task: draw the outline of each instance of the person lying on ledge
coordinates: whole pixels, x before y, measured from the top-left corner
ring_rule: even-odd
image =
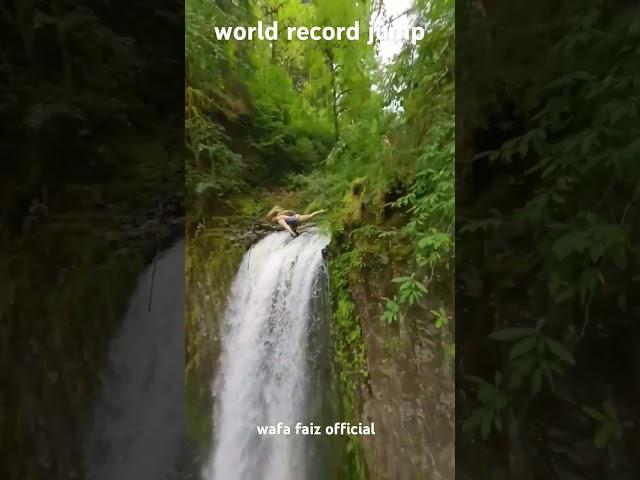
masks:
[[[310,214],[299,214],[293,211],[283,209],[276,205],[269,212],[266,216],[267,221],[278,224],[288,231],[292,237],[298,237],[297,229],[299,226],[309,221],[318,215],[325,212],[325,210],[320,210],[313,212]]]

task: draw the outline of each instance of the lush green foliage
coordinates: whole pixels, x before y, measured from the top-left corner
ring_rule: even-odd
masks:
[[[186,4],[186,60],[187,66],[185,116],[185,128],[189,157],[187,163],[187,192],[191,196],[189,212],[196,217],[222,203],[229,193],[244,192],[259,185],[278,183],[290,172],[307,172],[325,156],[332,143],[332,125],[327,107],[329,92],[322,83],[328,74],[328,67],[319,46],[312,47],[300,41],[254,42],[216,41],[212,26],[241,25],[254,25],[259,18],[284,24],[319,18],[321,9],[295,1],[276,2],[268,1],[232,3],[188,0]]]
[[[474,332],[490,333],[506,347],[490,363],[494,371],[507,371],[510,379],[503,386],[509,408],[501,408],[499,415],[512,426],[522,422],[522,433],[514,435],[514,429],[502,431],[511,441],[534,445],[526,430],[530,425],[544,423],[541,413],[531,414],[538,404],[577,411],[578,422],[568,414],[555,428],[568,433],[580,428],[580,422],[596,422],[595,444],[624,456],[623,430],[613,412],[627,402],[625,381],[610,374],[624,364],[638,366],[626,353],[631,347],[623,338],[638,342],[637,311],[630,300],[637,292],[637,271],[640,266],[638,217],[633,215],[640,190],[639,100],[640,70],[637,58],[640,35],[640,8],[627,2],[578,2],[561,6],[556,2],[504,2],[489,10],[488,21],[474,1],[462,11],[463,56],[461,116],[465,125],[464,140],[473,143],[473,167],[465,172],[469,197],[462,208],[465,216],[458,240],[458,275],[464,280],[459,301],[470,311],[485,312],[482,298],[491,298],[490,314]],[[491,430],[477,419],[484,406],[481,397],[467,424],[478,427],[486,438]],[[602,393],[588,395],[582,386],[587,376],[592,385],[602,383]],[[602,451],[600,459],[603,475],[614,475],[607,464],[610,455]],[[607,411],[583,410],[582,406],[610,402]],[[608,363],[599,362],[604,349],[615,352]],[[540,427],[536,439],[548,434]],[[606,393],[604,384],[617,384]],[[487,365],[484,375],[494,376]],[[576,473],[580,466],[565,467]],[[537,326],[544,322],[545,335]]]
[[[368,381],[366,322],[372,322],[398,343],[397,330],[409,322],[409,312],[433,323],[437,338],[443,338],[448,362],[453,354],[450,287],[453,250],[454,196],[454,100],[453,61],[454,16],[452,0],[418,0],[411,6],[412,21],[421,26],[429,25],[426,37],[416,45],[406,44],[389,65],[381,65],[374,45],[367,45],[366,24],[384,5],[380,2],[261,0],[239,2],[187,0],[187,35],[186,130],[189,158],[187,163],[188,213],[194,222],[222,215],[213,209],[223,205],[240,211],[240,200],[248,195],[266,197],[264,190],[279,192],[277,197],[295,200],[286,207],[307,211],[322,208],[328,212],[320,221],[334,234],[333,253],[330,263],[334,350],[345,420],[357,421]],[[276,19],[283,30],[290,25],[349,26],[357,19],[364,28],[360,41],[307,41],[289,40],[241,42],[213,40],[213,26],[254,25],[259,19],[270,23]],[[381,285],[374,285],[374,311],[365,318],[353,296],[364,270],[380,270],[383,266],[392,275]],[[355,437],[348,439],[347,478],[364,478],[366,468],[359,440]]]
[[[185,383],[186,421],[185,429],[187,437],[194,442],[196,454],[206,456],[211,447],[212,410],[210,384],[214,369],[217,343],[213,341],[219,333],[214,327],[220,323],[226,304],[228,291],[244,252],[243,248],[235,242],[233,236],[226,232],[210,232],[191,238],[185,259],[186,292],[185,305],[185,330],[186,344]]]
[[[0,66],[0,152],[2,175],[0,182],[0,242],[3,254],[0,263],[0,281],[4,288],[0,304],[0,366],[4,374],[1,401],[3,413],[0,430],[2,478],[25,480],[84,477],[87,431],[101,380],[109,343],[121,321],[137,275],[160,242],[166,225],[145,226],[158,218],[158,205],[182,190],[182,158],[176,145],[182,145],[181,88],[183,75],[174,60],[182,56],[182,46],[175,41],[183,29],[182,9],[174,1],[156,2],[27,0],[19,2],[3,2],[0,8],[2,51]],[[31,222],[30,204],[37,198],[45,208],[45,214]]]
[[[344,418],[357,418],[357,394],[359,386],[368,380],[366,361],[366,345],[362,337],[362,329],[356,307],[351,297],[349,287],[363,266],[363,260],[360,252],[355,250],[342,253],[331,260],[330,269],[330,286],[332,301],[334,305],[334,360],[338,369],[342,408]],[[344,462],[347,478],[364,478],[363,460],[359,438],[351,435],[347,440],[347,455],[348,461]]]
[[[123,165],[117,148],[135,136],[146,139],[157,134],[168,144],[181,143],[181,116],[163,117],[159,123],[157,114],[174,110],[182,102],[179,86],[183,80],[172,60],[182,49],[171,40],[172,34],[182,29],[182,13],[170,2],[159,7],[148,1],[140,1],[133,6],[120,1],[111,2],[109,7],[80,2],[28,0],[0,7],[3,50],[0,71],[0,120],[3,126],[1,149],[3,172],[0,188],[0,217],[4,226],[2,240],[21,231],[20,220],[32,197],[47,195],[49,202],[56,201],[67,184],[95,184],[109,181],[121,172]],[[155,164],[155,171],[175,180],[174,173],[164,160],[168,154],[164,151]]]
[[[453,42],[454,20],[452,2],[424,2],[420,7],[417,23],[431,25],[427,37],[415,47],[407,45],[395,64],[387,81],[392,92],[400,92],[399,97],[387,96],[388,105],[400,105],[404,114],[403,122],[399,128],[400,136],[395,155],[401,164],[417,157],[409,182],[405,180],[406,193],[391,203],[392,207],[406,210],[409,215],[408,221],[400,231],[410,238],[414,246],[415,266],[424,277],[423,283],[417,280],[414,273],[410,278],[402,277],[394,280],[400,284],[398,303],[410,305],[428,293],[426,285],[434,278],[436,269],[451,269],[453,257],[453,229],[455,213],[454,174],[454,104],[453,74],[454,70]]]

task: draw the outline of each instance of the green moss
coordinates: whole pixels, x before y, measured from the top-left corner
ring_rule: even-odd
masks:
[[[367,382],[368,374],[366,363],[366,346],[362,334],[362,330],[355,305],[350,294],[350,286],[356,279],[363,264],[362,253],[356,250],[339,253],[332,257],[329,265],[330,275],[330,287],[333,307],[332,335],[334,351],[334,360],[338,375],[342,415],[345,420],[355,422],[359,421],[358,402],[358,392],[362,385]],[[342,474],[344,478],[355,479],[366,478],[366,466],[360,439],[356,436],[351,436],[347,438],[346,449],[346,461],[342,462]]]
[[[44,228],[23,240],[5,271],[10,278],[3,279],[2,283],[10,286],[8,300],[2,303],[0,314],[3,327],[0,340],[3,362],[10,358],[21,368],[7,368],[6,388],[8,404],[15,406],[7,417],[6,430],[13,440],[8,454],[17,458],[35,449],[31,424],[51,412],[66,426],[49,438],[47,431],[43,431],[44,439],[52,445],[65,445],[64,451],[53,450],[52,454],[59,468],[65,470],[76,469],[83,454],[81,450],[84,423],[94,404],[99,388],[97,372],[102,372],[110,340],[119,324],[142,264],[141,257],[133,251],[122,255],[106,255],[106,244],[99,236],[79,235],[75,230],[52,230]],[[31,467],[31,473],[24,473],[20,478],[39,478],[46,473],[43,466]],[[52,425],[53,420],[47,419],[44,424]],[[41,247],[35,250],[33,242]]]
[[[81,475],[85,430],[100,388],[99,372],[103,371],[110,342],[120,325],[137,278],[153,249],[149,239],[154,233],[130,236],[129,224],[117,219],[126,217],[143,224],[155,211],[158,201],[167,199],[156,185],[160,175],[167,172],[168,182],[175,182],[175,177],[158,166],[163,143],[153,140],[140,140],[134,135],[127,139],[113,141],[109,146],[89,149],[83,167],[63,174],[65,181],[55,185],[51,181],[48,195],[49,215],[24,235],[10,230],[1,237],[7,254],[0,267],[0,284],[7,285],[0,300],[0,360],[8,373],[3,393],[8,409],[3,427],[12,444],[7,446],[7,454],[15,459],[9,478],[48,478],[54,470],[64,476],[73,470]],[[10,177],[7,182],[17,185],[2,195],[14,209],[21,197],[31,196],[37,187]],[[41,444],[51,445],[50,457],[40,462],[32,462],[34,454]]]
[[[245,227],[232,225],[221,229],[211,228],[188,239],[186,257],[186,306],[185,319],[186,341],[186,366],[185,370],[186,392],[186,432],[189,439],[196,447],[200,456],[208,451],[211,443],[212,421],[212,407],[210,387],[219,353],[219,327],[226,305],[229,289],[245,250],[242,245],[234,241],[234,235],[229,235],[229,229]]]
[[[341,219],[342,226],[349,227],[361,224],[364,207],[364,203],[366,179],[363,177],[354,180],[351,184],[343,200],[343,205]]]

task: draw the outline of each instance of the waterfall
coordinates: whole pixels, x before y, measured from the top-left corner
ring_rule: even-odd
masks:
[[[139,278],[120,331],[111,343],[107,370],[102,376],[104,383],[101,397],[96,408],[94,423],[86,449],[88,480],[171,480],[179,478],[179,466],[184,430],[184,242],[180,241],[170,249],[160,254]]]
[[[312,228],[294,239],[286,231],[270,234],[252,247],[245,255],[232,286],[222,334],[223,348],[217,375],[213,386],[214,404],[214,431],[213,452],[204,473],[206,480],[307,480],[316,476],[311,465],[313,440],[294,435],[293,428],[297,422],[307,422],[319,410],[324,388],[321,381],[323,365],[322,354],[328,330],[321,306],[326,295],[326,267],[322,252],[329,242],[329,238]],[[292,427],[291,435],[270,436],[257,434],[257,425],[275,425],[279,422]]]

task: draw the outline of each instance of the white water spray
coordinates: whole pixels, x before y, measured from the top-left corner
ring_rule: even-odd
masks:
[[[304,480],[309,478],[304,439],[295,435],[259,436],[256,425],[275,425],[279,422],[292,426],[297,422],[307,420],[309,405],[314,387],[313,375],[314,327],[320,320],[313,307],[314,298],[321,293],[324,264],[322,251],[329,241],[327,237],[311,229],[293,240],[286,231],[271,234],[252,247],[243,260],[233,284],[223,327],[223,351],[213,391],[215,399],[214,416],[214,450],[203,477],[208,480]]]
[[[170,249],[158,255],[153,265],[148,267],[140,277],[121,328],[111,344],[107,371],[104,376],[103,392],[96,408],[94,424],[87,446],[87,480],[172,480],[180,478],[179,466],[184,430],[184,242],[180,241]]]

